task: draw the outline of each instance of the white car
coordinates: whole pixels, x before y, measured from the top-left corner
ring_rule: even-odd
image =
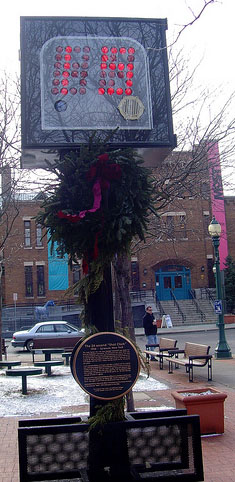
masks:
[[[84,337],[84,331],[78,329],[72,325],[64,321],[49,321],[47,322],[42,322],[35,324],[32,328],[20,331],[14,332],[11,342],[12,346],[16,348],[21,347],[25,347],[28,351],[32,350],[33,343],[33,339],[41,337],[52,338],[60,337],[61,338],[67,338],[77,336]]]

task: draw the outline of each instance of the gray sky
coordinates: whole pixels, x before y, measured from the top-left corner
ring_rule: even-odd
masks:
[[[27,0],[22,0],[13,6],[12,2],[6,2],[2,5],[0,21],[1,59],[0,70],[10,72],[20,72],[20,65],[18,53],[20,46],[20,16],[70,16],[156,18],[167,18],[168,23],[167,41],[170,45],[184,24],[192,22],[193,16],[192,9],[197,16],[206,0],[147,0],[143,2],[121,0],[96,2],[98,0],[92,0],[83,3],[76,0],[65,2],[61,0],[40,0],[40,2],[34,2]],[[208,117],[222,107],[229,96],[235,89],[235,69],[233,60],[235,0],[216,0],[207,7],[199,19],[191,26],[184,30],[176,45],[177,49],[184,48],[186,57],[190,58],[192,69],[201,60],[200,66],[197,71],[192,89],[194,92],[199,87],[206,87],[210,90],[219,89],[220,93],[216,95],[207,112]],[[230,113],[234,118],[234,109],[230,108]]]
[[[20,16],[81,16],[159,18],[168,18],[168,45],[181,26],[193,19],[189,7],[193,8],[195,13],[199,12],[205,0],[148,0],[144,2],[136,2],[136,0],[117,0],[113,2],[105,0],[99,2],[92,0],[83,3],[73,0],[66,2],[59,0],[40,0],[40,2],[32,2],[28,0],[22,0],[13,6],[12,2],[6,2],[2,5],[0,23],[1,53],[1,69],[19,71],[19,63],[18,58],[20,27]],[[199,20],[185,30],[181,36],[178,45],[183,45],[192,56],[193,62],[203,58],[200,70],[200,80],[215,86],[222,84],[227,90],[232,89],[235,84],[235,69],[232,63],[233,54],[235,4],[234,0],[218,0],[217,2],[208,6]]]

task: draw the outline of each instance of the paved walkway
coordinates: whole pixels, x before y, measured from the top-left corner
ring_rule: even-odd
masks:
[[[194,383],[189,383],[184,369],[177,370],[172,374],[168,374],[167,366],[165,365],[164,370],[159,371],[158,362],[151,362],[151,376],[161,382],[168,386],[168,390],[141,392],[134,392],[135,404],[135,408],[174,407],[174,402],[170,392],[175,389],[180,390],[190,388],[203,388],[214,387],[228,394],[225,403],[225,431],[223,435],[211,436],[202,436],[202,444],[204,471],[204,478],[205,482],[235,482],[234,460],[235,440],[235,389],[217,383],[216,378],[217,370],[224,368],[225,372],[235,373],[235,353],[234,358],[230,360],[213,360],[213,382],[207,382],[207,368],[202,368],[194,372]],[[18,417],[2,417],[0,420],[0,482],[19,482],[18,461],[17,432]],[[70,407],[70,414],[80,414],[89,410],[89,405]],[[60,414],[41,414],[42,417],[59,415]]]

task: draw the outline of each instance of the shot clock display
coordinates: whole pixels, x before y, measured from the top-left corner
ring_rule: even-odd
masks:
[[[61,149],[79,149],[82,144],[86,143],[91,135],[97,133],[102,143],[110,135],[109,142],[110,148],[129,146],[135,148],[156,147],[168,153],[177,144],[173,132],[165,32],[167,27],[166,19],[147,19],[72,17],[21,17],[21,86],[23,167],[33,166],[33,158],[37,158],[39,167],[49,151],[60,155]]]
[[[114,129],[118,127],[126,130],[139,128],[144,129],[152,129],[151,97],[148,60],[145,50],[141,44],[133,39],[123,38],[96,38],[88,37],[57,37],[49,40],[43,45],[40,55],[41,95],[42,129],[48,130],[55,129]]]

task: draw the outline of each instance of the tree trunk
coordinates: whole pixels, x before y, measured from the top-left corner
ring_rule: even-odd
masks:
[[[129,260],[128,255],[124,253],[116,256],[113,262],[114,274],[115,300],[115,323],[120,326],[121,330],[123,334],[127,331],[131,339],[135,342],[135,335],[133,317],[131,302],[129,291],[130,280],[129,269]],[[134,401],[132,389],[126,396],[127,407],[127,411],[134,411]]]
[[[121,328],[124,334],[127,329],[129,335],[131,339],[135,342],[135,335],[133,318],[131,302],[129,291],[130,280],[129,267],[129,259],[127,253],[116,255],[113,263],[115,278],[115,302],[120,300],[120,316]]]
[[[0,361],[2,361],[2,267],[1,265],[0,274]]]

